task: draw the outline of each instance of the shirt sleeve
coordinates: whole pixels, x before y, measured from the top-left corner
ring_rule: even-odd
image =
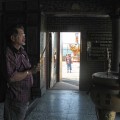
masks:
[[[7,68],[8,78],[10,81],[10,78],[14,76],[14,75],[17,71],[16,66],[16,62],[14,57],[9,53],[7,53],[6,58]]]

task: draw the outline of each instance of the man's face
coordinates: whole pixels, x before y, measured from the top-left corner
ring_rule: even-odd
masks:
[[[25,45],[25,35],[24,30],[19,28],[20,29],[16,29],[18,30],[18,35],[13,38],[15,39],[12,40],[14,44],[20,46]]]

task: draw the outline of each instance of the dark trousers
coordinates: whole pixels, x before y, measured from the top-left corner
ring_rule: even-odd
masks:
[[[6,99],[4,105],[4,120],[24,120],[25,118],[26,112],[28,108],[29,103],[27,103],[13,102],[12,100]]]
[[[70,69],[70,73],[72,69],[71,64],[67,64],[67,69],[68,73]]]

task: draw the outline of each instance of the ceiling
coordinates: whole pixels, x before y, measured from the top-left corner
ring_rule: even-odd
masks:
[[[66,16],[80,16],[97,17],[107,17],[115,11],[113,10],[119,11],[120,7],[119,0],[41,0],[40,4],[40,8],[44,13],[48,15],[52,15],[60,17],[64,16],[68,17]],[[118,12],[117,14],[119,14]]]
[[[92,17],[107,17],[111,14],[115,14],[120,15],[120,0],[0,0],[0,9],[1,11],[2,2],[17,2],[26,1],[30,4],[37,3],[41,11],[45,14],[49,16],[66,17],[72,16],[77,17],[81,16]]]

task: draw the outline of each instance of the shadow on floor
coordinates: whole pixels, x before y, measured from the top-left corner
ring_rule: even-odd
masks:
[[[57,82],[52,89],[57,90],[79,90],[79,75],[80,63],[78,62],[74,62],[72,65],[72,69],[71,73],[67,73],[66,64],[65,62],[62,62],[62,80],[61,78],[60,82]]]
[[[66,82],[58,82],[50,89],[57,90],[79,90],[79,86],[74,85]]]

